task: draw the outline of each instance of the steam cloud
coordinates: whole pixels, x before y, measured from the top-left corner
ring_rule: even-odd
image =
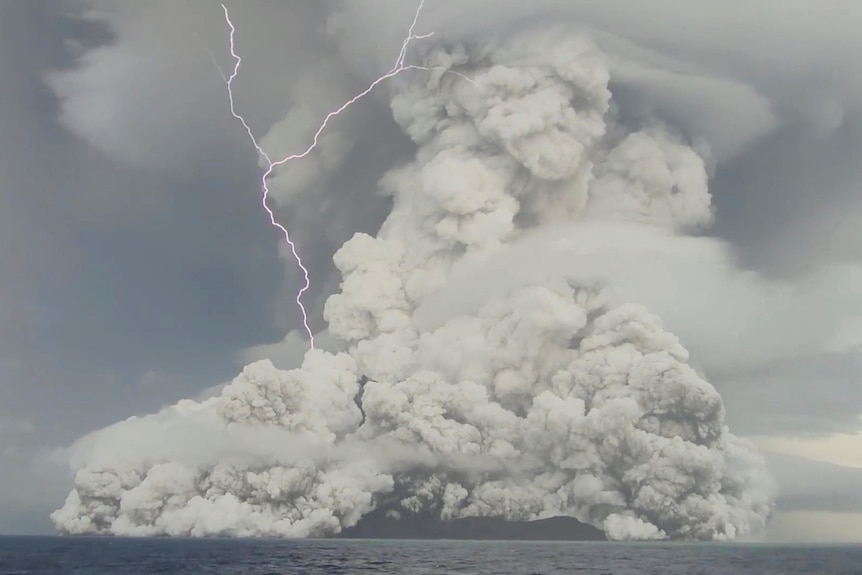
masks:
[[[126,420],[84,438],[73,447],[74,489],[52,518],[59,532],[145,535],[318,536],[337,533],[377,507],[395,516],[432,512],[444,519],[485,515],[520,521],[566,514],[604,529],[611,539],[728,539],[760,533],[773,507],[772,485],[763,459],[750,444],[729,433],[721,396],[689,362],[688,352],[646,307],[620,299],[602,274],[563,272],[524,279],[516,268],[503,271],[520,280],[464,310],[463,302],[452,302],[453,315],[437,297],[433,319],[422,306],[461,270],[488,271],[498,255],[520,248],[547,230],[617,230],[634,245],[651,237],[673,238],[708,226],[712,219],[706,160],[670,127],[656,122],[631,130],[616,119],[606,58],[587,37],[564,29],[525,31],[479,45],[436,46],[422,58],[432,72],[412,73],[394,84],[391,105],[396,121],[418,146],[414,160],[387,172],[379,187],[394,200],[392,210],[376,237],[357,233],[333,258],[343,277],[340,292],[328,298],[324,314],[333,343],[328,351],[310,350],[297,370],[281,371],[265,360],[248,365],[218,396],[199,403],[185,400],[154,415]],[[593,257],[601,257],[606,234],[574,236]],[[578,269],[577,252],[565,269]]]

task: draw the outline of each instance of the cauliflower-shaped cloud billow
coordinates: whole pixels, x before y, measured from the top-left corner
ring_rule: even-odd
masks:
[[[395,85],[391,101],[394,118],[418,147],[412,162],[394,167],[380,181],[380,190],[392,197],[392,211],[376,235],[356,234],[333,259],[342,276],[341,289],[327,300],[324,315],[336,344],[330,351],[311,349],[297,369],[279,370],[267,361],[250,364],[216,397],[200,403],[184,401],[157,414],[127,420],[83,438],[71,450],[76,482],[63,507],[51,516],[60,532],[141,535],[306,537],[336,534],[376,509],[396,517],[427,513],[444,520],[473,516],[526,520],[568,515],[602,528],[611,539],[728,539],[760,533],[772,509],[773,494],[763,459],[751,445],[728,432],[721,395],[689,361],[689,352],[656,315],[640,304],[621,300],[605,277],[527,277],[431,324],[417,320],[416,312],[428,297],[446,287],[455,266],[480,266],[517,245],[527,235],[559,224],[634,225],[681,234],[710,224],[712,215],[705,161],[680,137],[658,122],[636,129],[615,124],[604,56],[586,38],[563,29],[521,32],[480,46],[439,46],[423,56],[430,73],[413,73]],[[492,271],[515,276],[522,272],[515,268]],[[577,254],[567,269],[577,269]]]

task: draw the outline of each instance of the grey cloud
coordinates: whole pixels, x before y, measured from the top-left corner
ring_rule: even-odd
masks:
[[[775,474],[782,477],[782,494],[777,503],[778,510],[830,511],[842,513],[862,513],[862,494],[859,490],[859,485],[862,480],[862,469],[845,467],[826,463],[812,461],[804,458],[767,452],[767,461]]]
[[[829,353],[813,357],[789,358],[740,377],[720,381],[719,385],[727,402],[734,407],[729,418],[738,428],[749,434],[779,434],[803,431],[810,433],[856,433],[859,429],[859,407],[862,402],[862,382],[859,375],[862,370],[862,355],[857,349],[839,353]],[[757,416],[768,412],[769,417]]]

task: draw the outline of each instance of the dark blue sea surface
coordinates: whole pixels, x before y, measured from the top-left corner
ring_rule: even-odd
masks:
[[[0,575],[56,575],[228,574],[257,575],[296,574],[388,574],[411,575],[457,574],[532,575],[542,574],[615,575],[653,574],[658,575],[780,575],[807,574],[862,575],[862,547],[832,546],[811,547],[721,544],[638,544],[559,542],[503,542],[368,540],[202,540],[35,537],[0,537]]]

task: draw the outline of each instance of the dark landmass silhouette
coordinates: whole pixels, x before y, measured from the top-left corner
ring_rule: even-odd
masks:
[[[481,517],[472,517],[446,521],[427,515],[421,514],[399,519],[388,517],[384,511],[378,510],[365,516],[354,526],[343,530],[335,537],[342,538],[423,539],[493,540],[603,541],[607,540],[605,533],[597,528],[570,517],[557,517],[532,521],[509,521],[497,518]]]

